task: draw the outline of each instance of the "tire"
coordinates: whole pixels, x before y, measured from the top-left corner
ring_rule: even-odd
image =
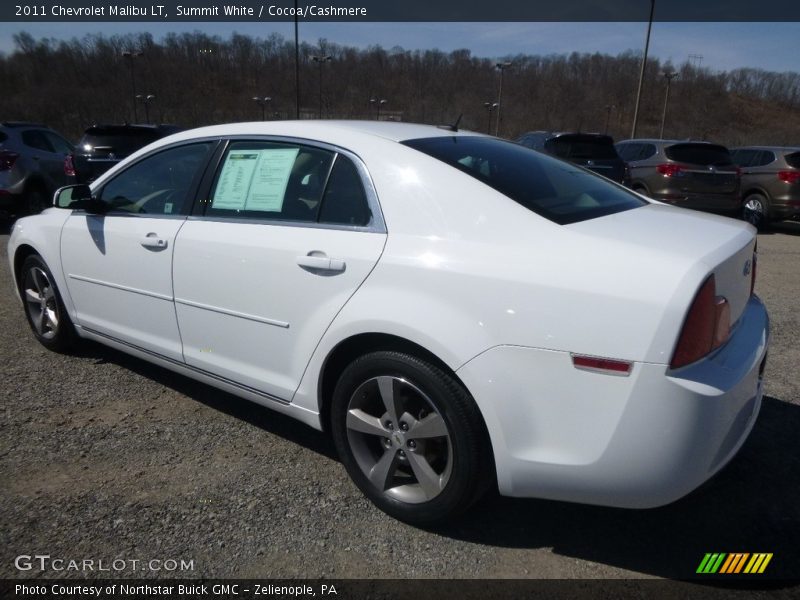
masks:
[[[26,258],[19,274],[19,285],[28,322],[37,340],[48,349],[58,352],[66,352],[74,347],[76,335],[75,330],[50,271],[41,258],[35,254]]]
[[[359,357],[344,370],[335,388],[331,408],[331,425],[334,442],[342,462],[359,489],[379,508],[392,517],[416,525],[429,525],[457,516],[482,497],[494,481],[494,464],[484,423],[477,407],[470,395],[454,377],[429,362],[401,352],[379,351]]]
[[[47,195],[46,191],[41,187],[35,185],[27,190],[25,194],[24,209],[24,215],[34,215],[40,213],[51,205],[51,202]]]
[[[769,203],[764,195],[757,193],[747,195],[742,205],[742,218],[753,225],[760,230],[765,229],[769,224]]]

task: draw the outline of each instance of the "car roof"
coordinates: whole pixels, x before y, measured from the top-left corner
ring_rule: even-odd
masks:
[[[9,128],[28,128],[51,129],[45,125],[40,123],[19,121],[5,121],[0,123],[0,127],[1,126]]]
[[[554,138],[564,136],[580,136],[604,138],[611,138],[610,135],[597,132],[567,131],[555,131],[557,132],[540,130],[538,131],[528,131],[521,135],[520,138],[529,135],[545,135]]]
[[[640,142],[641,143],[666,144],[681,144],[685,143],[698,144],[703,144],[719,146],[724,146],[722,144],[705,140],[699,140],[685,139],[681,140],[671,139],[641,138],[631,139],[620,140],[616,143]]]
[[[301,120],[297,121],[266,121],[235,123],[209,126],[183,131],[164,139],[171,141],[204,137],[247,135],[275,135],[333,141],[344,138],[349,134],[355,134],[382,138],[398,142],[414,139],[461,135],[484,136],[486,134],[465,130],[452,131],[448,128],[410,123],[386,121],[332,120]]]
[[[734,150],[766,150],[784,152],[791,152],[800,151],[800,146],[751,146],[738,146],[731,149]]]

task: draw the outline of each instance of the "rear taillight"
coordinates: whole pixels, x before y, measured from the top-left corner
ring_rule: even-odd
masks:
[[[73,159],[72,155],[67,155],[64,160],[63,168],[65,176],[76,176]]]
[[[656,166],[657,172],[667,177],[672,177],[681,175],[684,171],[684,167],[680,165],[672,163],[664,163]]]
[[[739,178],[740,178],[742,174],[742,170],[739,166],[735,166],[736,177]]]
[[[728,301],[724,297],[716,296],[715,279],[713,273],[703,284],[694,299],[684,322],[670,366],[674,369],[688,365],[700,359],[725,343],[729,337],[730,329],[730,309]]]
[[[757,260],[757,240],[754,246],[751,270],[751,280],[750,295],[752,296],[754,292],[754,288],[756,280]]]
[[[13,166],[15,162],[19,155],[17,153],[9,151],[0,151],[0,171],[10,170]]]
[[[778,177],[780,181],[791,184],[800,182],[800,171],[784,170],[778,172]]]

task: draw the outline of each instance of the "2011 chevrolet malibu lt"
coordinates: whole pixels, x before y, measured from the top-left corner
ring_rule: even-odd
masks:
[[[742,446],[759,412],[769,335],[767,311],[753,291],[756,271],[755,229],[747,223],[660,204],[574,165],[498,139],[468,132],[412,124],[332,121],[235,124],[186,131],[144,147],[91,184],[61,188],[51,210],[16,222],[9,240],[9,258],[25,314],[37,339],[48,348],[63,352],[80,337],[95,340],[261,404],[330,433],[352,481],[383,511],[411,523],[430,523],[462,512],[492,487],[509,496],[546,498],[631,508],[655,507],[681,498],[721,469]]]

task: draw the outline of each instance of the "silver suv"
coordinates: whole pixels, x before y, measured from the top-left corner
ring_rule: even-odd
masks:
[[[743,217],[757,227],[765,227],[771,220],[800,219],[800,147],[749,146],[733,149],[731,153],[734,161],[742,170]]]
[[[71,163],[65,163],[73,149],[72,144],[59,134],[43,125],[19,122],[2,122],[0,126],[0,212],[17,215],[34,214],[51,205],[52,193],[59,187],[74,182],[70,175]]]
[[[628,164],[631,188],[656,200],[688,208],[724,213],[738,213],[741,209],[740,180],[740,170],[733,162],[728,149],[723,146],[707,142],[647,139],[636,139],[617,142],[616,148],[621,158]]]

